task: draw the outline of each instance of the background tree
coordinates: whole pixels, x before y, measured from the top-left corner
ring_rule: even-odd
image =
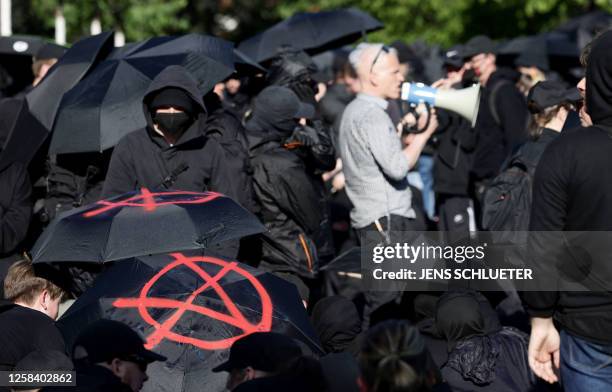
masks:
[[[371,35],[370,39],[388,42],[399,39],[409,42],[418,38],[444,46],[464,41],[477,34],[485,34],[497,39],[533,34],[551,29],[571,17],[597,9],[612,11],[612,2],[607,0],[361,0],[97,0],[13,0],[13,29],[16,34],[29,34],[53,37],[55,9],[62,6],[67,24],[69,43],[89,34],[91,20],[98,16],[104,30],[118,28],[125,32],[127,41],[134,41],[157,35],[199,32],[216,35],[238,42],[299,11],[315,11],[354,6],[368,12],[386,24],[385,29]]]

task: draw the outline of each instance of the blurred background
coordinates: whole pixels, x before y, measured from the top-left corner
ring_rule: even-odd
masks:
[[[56,39],[59,44],[70,43],[90,34],[112,29],[123,33],[127,42],[141,40],[151,36],[198,32],[210,34],[238,42],[299,11],[311,12],[353,6],[367,12],[384,23],[385,29],[369,36],[372,41],[392,42],[399,39],[406,41],[421,39],[428,43],[446,46],[465,41],[476,34],[485,34],[496,40],[548,31],[574,16],[599,10],[612,12],[612,1],[608,0],[356,0],[216,0],[107,0],[103,1],[83,0],[1,0],[2,22],[2,35],[19,34],[37,35]]]

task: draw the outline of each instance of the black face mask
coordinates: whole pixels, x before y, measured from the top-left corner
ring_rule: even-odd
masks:
[[[183,112],[176,113],[156,113],[154,116],[154,121],[160,128],[163,133],[169,135],[176,137],[180,135],[183,132],[193,123],[193,119],[187,113]]]

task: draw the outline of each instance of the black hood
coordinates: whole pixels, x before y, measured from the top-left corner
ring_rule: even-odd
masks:
[[[352,342],[357,338],[361,331],[361,321],[356,307],[352,301],[340,296],[332,296],[322,299],[315,305],[311,319],[314,327],[320,339],[324,349],[327,353],[338,352],[342,352],[348,349]]]
[[[587,111],[595,125],[599,125],[612,126],[612,31],[608,31],[596,39],[591,49],[588,60],[586,72],[586,105]]]
[[[197,82],[185,68],[177,65],[173,65],[166,68],[156,76],[156,77],[151,83],[143,98],[143,110],[149,132],[154,138],[161,137],[153,129],[152,111],[150,105],[153,98],[162,90],[171,87],[180,89],[184,91],[194,103],[196,110],[193,114],[195,118],[194,122],[184,133],[177,144],[183,143],[196,137],[202,134],[207,112]]]

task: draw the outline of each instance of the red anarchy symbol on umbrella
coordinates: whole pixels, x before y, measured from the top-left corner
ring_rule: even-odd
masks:
[[[223,195],[215,192],[208,192],[204,193],[179,191],[152,193],[146,188],[142,188],[141,193],[124,200],[118,201],[101,200],[96,203],[103,206],[98,209],[89,211],[83,214],[84,217],[89,218],[103,213],[110,210],[122,207],[139,207],[149,212],[154,210],[159,206],[185,204],[204,204]],[[169,196],[177,196],[177,198],[169,200],[163,200]],[[156,197],[162,198],[162,201],[156,201]]]
[[[235,340],[255,332],[265,332],[271,330],[273,308],[271,298],[261,283],[252,275],[238,266],[238,262],[228,262],[212,257],[187,257],[180,253],[170,254],[175,260],[164,267],[144,285],[138,298],[119,298],[113,302],[113,306],[120,308],[137,308],[142,318],[156,329],[146,339],[146,348],[151,349],[166,339],[180,343],[187,343],[205,350],[217,350],[229,348]],[[212,341],[207,341],[174,333],[172,329],[187,311],[194,312],[225,323],[240,329],[244,332],[233,337]],[[185,266],[189,268],[204,280],[204,284],[195,290],[184,302],[167,298],[158,298],[148,297],[148,293],[156,282],[170,271],[179,266]],[[231,271],[241,275],[249,281],[261,298],[261,319],[258,323],[254,324],[247,320],[233,301],[219,284],[219,280]],[[225,314],[193,303],[197,296],[209,288],[214,290],[230,313]],[[174,313],[164,321],[160,323],[149,314],[148,308],[156,308],[177,309]],[[196,263],[209,263],[222,267],[214,276],[210,275]]]

